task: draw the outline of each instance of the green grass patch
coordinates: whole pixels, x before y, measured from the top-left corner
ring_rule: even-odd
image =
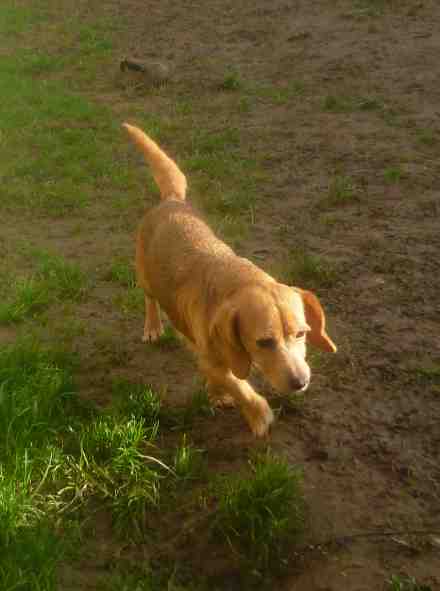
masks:
[[[196,451],[185,440],[175,453],[177,473],[160,459],[160,453],[154,445],[159,427],[160,401],[150,389],[123,381],[115,382],[113,388],[115,403],[109,411],[98,414],[78,403],[73,378],[76,361],[62,352],[42,349],[34,343],[28,341],[0,349],[0,453],[2,460],[0,471],[0,587],[5,589],[54,590],[56,568],[72,540],[67,533],[68,523],[63,521],[63,542],[56,535],[56,526],[65,516],[80,515],[91,500],[108,507],[113,517],[116,528],[133,537],[143,529],[147,513],[159,505],[161,481],[165,478],[190,479],[194,471]]]
[[[327,196],[319,201],[319,206],[325,205],[330,206],[341,206],[352,203],[358,200],[359,196],[355,185],[351,177],[347,176],[337,175],[330,182]]]
[[[183,482],[191,481],[198,477],[201,468],[202,450],[194,447],[191,443],[188,442],[186,434],[184,434],[182,438],[182,442],[179,447],[176,448],[173,460],[173,468],[177,481]]]
[[[352,100],[346,97],[341,97],[333,95],[327,95],[323,100],[323,110],[328,112],[339,113],[348,112],[353,110],[353,104]]]
[[[68,410],[74,408],[74,388],[72,376],[73,360],[59,352],[39,349],[35,344],[28,341],[0,349],[0,455],[2,459],[0,471],[0,559],[0,587],[4,589],[55,590],[55,568],[64,551],[64,544],[55,534],[52,517],[53,504],[47,501],[45,494],[54,472],[60,463],[59,436],[68,432],[71,421]]]
[[[293,285],[299,285],[305,288],[317,289],[322,288],[330,288],[336,285],[339,274],[335,265],[331,262],[317,255],[307,253],[303,250],[297,248],[288,258],[285,263],[282,273],[286,283]]]
[[[169,348],[171,349],[179,345],[180,341],[179,337],[172,325],[168,324],[164,328],[164,332],[155,344],[155,345],[165,349]]]
[[[217,155],[220,153],[229,153],[239,147],[239,130],[235,128],[227,128],[220,131],[212,132],[203,131],[199,129],[193,133],[191,140],[192,142],[192,152],[198,155],[202,154],[207,155]]]
[[[422,129],[417,130],[416,136],[419,144],[430,147],[435,146],[438,142],[439,134],[435,130],[428,128]]]
[[[74,388],[71,374],[72,362],[62,353],[40,350],[32,343],[20,343],[13,347],[7,347],[0,350],[1,413],[1,440],[5,453],[13,453],[17,450],[38,447],[40,441],[45,441],[50,433],[67,422],[63,419],[67,402],[73,396]]]
[[[45,251],[36,251],[29,254],[35,263],[35,270],[32,276],[28,278],[12,278],[7,290],[3,290],[5,299],[0,305],[0,324],[10,324],[20,322],[27,318],[37,315],[44,311],[52,304],[58,301],[78,301],[84,296],[87,284],[86,276],[76,264],[67,261],[61,257],[49,253]]]
[[[440,363],[433,363],[430,365],[426,365],[414,368],[412,371],[418,378],[421,382],[436,385],[440,385]]]
[[[238,72],[232,71],[226,73],[225,77],[219,85],[219,90],[231,92],[232,91],[240,91],[243,87],[243,82],[241,77]]]
[[[172,567],[168,564],[158,564],[156,560],[153,568],[148,564],[138,562],[135,564],[126,564],[119,567],[115,567],[112,573],[103,577],[99,582],[98,591],[206,591],[207,587],[204,585],[201,586],[191,578],[191,582],[188,582],[188,576],[181,568],[176,565]]]
[[[190,177],[196,190],[196,199],[204,211],[221,219],[229,218],[236,218],[253,207],[256,200],[258,181],[262,179],[262,174],[255,159],[241,156],[239,148],[240,144],[239,131],[233,127],[216,133],[195,132],[192,138],[191,155],[185,161],[183,167]]]
[[[213,416],[215,412],[210,402],[208,394],[204,388],[196,391],[188,402],[184,406],[162,407],[160,415],[161,423],[171,430],[186,431],[192,428],[197,419],[205,417]]]
[[[126,189],[130,185],[128,172],[115,165],[115,147],[119,141],[120,131],[109,110],[91,102],[71,89],[74,79],[80,88],[82,77],[95,76],[97,69],[111,47],[104,25],[97,27],[80,23],[78,14],[72,20],[61,18],[60,14],[47,11],[43,2],[37,7],[20,8],[10,2],[0,8],[0,35],[14,32],[24,34],[32,30],[32,38],[40,39],[49,21],[55,26],[47,28],[46,46],[53,35],[57,43],[56,49],[48,51],[38,48],[17,48],[11,53],[0,56],[0,83],[3,103],[9,107],[0,111],[1,143],[3,155],[0,165],[0,173],[3,189],[0,207],[15,210],[38,211],[58,216],[85,206],[103,190],[111,186],[114,191]],[[75,70],[75,76],[65,77],[66,70]],[[61,46],[66,43],[66,52]]]
[[[124,291],[115,295],[114,300],[115,305],[127,316],[134,315],[142,315],[144,308],[144,294],[142,289],[135,286],[124,290]]]
[[[112,397],[113,401],[112,408],[117,415],[124,416],[131,418],[143,418],[152,429],[157,433],[161,408],[161,403],[156,393],[147,386],[141,384],[137,384],[121,379],[113,381],[112,390]]]
[[[402,170],[398,167],[392,167],[385,169],[383,174],[386,184],[398,184],[401,180],[403,176],[403,174]]]
[[[154,427],[141,418],[122,419],[110,414],[99,417],[90,424],[83,427],[79,435],[79,454],[72,454],[63,472],[64,486],[60,494],[62,503],[72,509],[81,508],[86,501],[93,499],[103,502],[110,508],[117,529],[131,535],[129,530],[133,529],[133,534],[139,534],[147,512],[151,509],[158,506],[160,498],[160,483],[169,471],[168,467],[150,452],[154,449],[151,443],[157,435]]]
[[[65,553],[65,542],[55,535],[52,527],[42,523],[37,525],[18,529],[16,536],[8,540],[7,544],[2,546],[2,555],[0,559],[0,585],[3,590],[32,591],[56,591],[57,574],[56,570]]]
[[[324,111],[335,113],[366,112],[382,112],[385,110],[385,106],[382,100],[377,97],[370,96],[358,97],[349,96],[327,95],[322,102],[322,107]]]
[[[121,286],[129,288],[136,288],[136,276],[135,271],[132,265],[130,265],[123,261],[116,260],[112,262],[108,271],[106,275],[106,279],[110,281],[114,282]]]
[[[17,6],[15,2],[9,2],[0,9],[0,30],[4,36],[15,36],[30,30],[39,23],[46,20],[47,16],[47,13],[42,6],[29,6],[23,7]]]
[[[275,104],[281,105],[285,105],[298,98],[304,96],[305,92],[305,85],[300,81],[294,80],[292,81],[287,81],[286,84],[280,85],[266,85],[262,84],[253,86],[248,89],[249,96],[257,97],[267,99]]]
[[[26,70],[26,64],[21,64],[18,57],[12,67],[1,62],[12,58],[0,58],[0,83],[3,89],[3,99],[10,107],[0,113],[0,124],[3,130],[2,142],[5,156],[0,164],[0,173],[4,188],[2,206],[11,209],[37,210],[59,216],[70,210],[84,207],[95,193],[111,185],[113,189],[123,189],[128,174],[114,164],[114,145],[120,134],[107,110],[91,103],[81,96],[70,93],[61,82],[34,79]]]
[[[224,538],[235,552],[251,562],[256,570],[272,566],[281,566],[295,541],[300,535],[304,526],[304,502],[301,487],[301,473],[296,469],[291,468],[284,460],[267,455],[257,457],[250,465],[251,475],[224,478],[220,485],[218,510],[216,519],[215,528]]]
[[[377,17],[383,15],[385,9],[395,5],[392,0],[355,0],[354,3],[355,13],[359,16]]]
[[[418,583],[415,578],[411,577],[397,575],[393,575],[389,582],[388,591],[433,591],[432,586]]]
[[[131,538],[141,536],[147,513],[159,506],[162,479],[173,475],[173,471],[160,458],[161,454],[155,444],[158,433],[160,403],[156,395],[149,388],[119,380],[113,384],[114,403],[109,409],[77,427],[75,434],[66,444],[63,464],[57,472],[59,486],[56,495],[56,503],[63,512],[80,514],[93,502],[106,506],[111,513],[116,531]]]

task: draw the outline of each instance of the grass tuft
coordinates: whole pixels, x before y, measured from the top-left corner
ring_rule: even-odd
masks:
[[[162,408],[160,415],[161,422],[173,430],[178,430],[183,431],[191,428],[198,417],[212,416],[215,412],[210,402],[207,390],[201,389],[194,393],[192,397],[186,405],[181,407],[172,407]]]
[[[325,204],[332,206],[345,205],[357,200],[358,196],[353,180],[347,176],[340,176],[338,175],[333,178],[329,186],[328,196],[320,202],[320,205]]]
[[[159,418],[161,409],[161,402],[156,393],[147,386],[140,384],[134,384],[126,380],[119,379],[114,382],[112,390],[113,396],[113,408],[115,413],[121,416],[126,416],[130,418],[137,417],[144,418],[149,428],[157,431]]]
[[[219,90],[226,91],[238,91],[243,88],[243,84],[242,80],[240,76],[237,72],[231,71],[225,75],[225,77],[219,86]]]
[[[86,287],[86,276],[76,264],[67,261],[62,258],[43,251],[37,251],[31,255],[37,264],[35,270],[31,278],[17,278],[12,280],[12,289],[8,289],[5,300],[0,305],[0,323],[9,324],[20,322],[29,317],[36,315],[45,310],[52,304],[59,300],[78,301],[83,297]]]
[[[201,466],[201,458],[202,450],[196,448],[191,444],[187,442],[186,434],[184,434],[182,438],[182,443],[176,450],[174,456],[173,467],[175,475],[178,481],[187,481],[195,479],[199,474]]]
[[[72,509],[80,508],[88,499],[97,499],[109,506],[118,530],[127,533],[134,527],[134,534],[139,534],[149,509],[157,507],[160,500],[160,482],[170,470],[163,462],[149,452],[153,447],[152,442],[157,434],[157,423],[150,424],[143,418],[124,418],[111,414],[98,418],[90,424],[82,427],[79,437],[79,453],[73,453],[69,458],[68,464],[64,470],[63,477],[66,482],[60,494],[63,505]]]
[[[403,576],[393,575],[389,583],[389,591],[433,591],[431,586],[418,583],[415,578]]]
[[[111,264],[109,269],[106,275],[106,279],[115,283],[123,287],[134,288],[136,287],[136,277],[134,269],[132,266],[123,261],[116,260]]]
[[[331,288],[336,284],[338,277],[338,272],[336,266],[332,263],[317,255],[307,253],[303,250],[299,249],[292,253],[286,263],[284,273],[286,283],[293,285],[300,285],[306,288],[311,288],[315,289],[322,288]]]
[[[301,487],[301,473],[296,469],[292,469],[284,460],[267,455],[257,457],[251,464],[252,475],[226,478],[221,481],[220,488],[218,512],[215,527],[227,541],[232,549],[253,562],[256,568],[264,568],[275,565],[286,558],[289,547],[299,537],[304,525],[304,503]]]
[[[387,168],[384,172],[384,179],[387,184],[398,184],[401,180],[403,176],[403,174],[402,170],[398,167],[390,167],[392,168]]]

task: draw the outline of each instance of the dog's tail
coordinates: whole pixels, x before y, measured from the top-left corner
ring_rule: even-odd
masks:
[[[162,199],[167,199],[173,197],[185,201],[187,184],[185,175],[180,170],[174,161],[165,154],[156,143],[137,127],[124,123],[123,126],[128,132],[132,140],[141,150],[147,162],[151,167],[153,176],[159,188]]]

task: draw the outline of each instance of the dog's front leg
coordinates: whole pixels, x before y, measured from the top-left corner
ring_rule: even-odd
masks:
[[[212,366],[206,363],[201,363],[201,368],[207,379],[209,387],[213,389],[214,392],[219,391],[231,397],[233,401],[240,409],[255,436],[261,437],[267,434],[270,425],[274,419],[272,411],[268,403],[263,397],[256,393],[247,381],[236,378],[231,371],[226,369]]]

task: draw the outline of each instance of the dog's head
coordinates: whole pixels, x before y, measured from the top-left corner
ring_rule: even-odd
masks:
[[[251,363],[258,367],[270,384],[277,390],[284,393],[306,390],[310,380],[310,368],[305,360],[307,343],[325,351],[336,352],[336,346],[325,331],[325,315],[318,299],[312,292],[275,283],[258,284],[245,287],[222,304],[214,318],[210,330],[210,341],[237,378],[244,379],[249,375]]]

